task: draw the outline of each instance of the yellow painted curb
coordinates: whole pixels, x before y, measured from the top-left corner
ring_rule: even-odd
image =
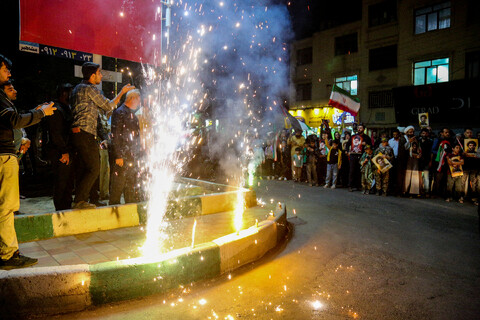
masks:
[[[237,191],[230,191],[223,193],[218,193],[203,195],[201,196],[202,208],[202,215],[217,213],[221,212],[232,211],[235,209],[237,202]],[[244,194],[246,207],[252,207],[257,205],[255,192],[251,190],[246,190]]]
[[[258,259],[271,249],[275,247],[277,242],[277,231],[276,224],[272,221],[265,221],[258,227],[254,226],[244,230],[241,230],[238,235],[234,233],[217,239],[212,242],[216,243],[220,248],[220,256],[221,260],[220,267],[221,273],[227,272],[254,261]]]
[[[235,208],[237,196],[236,192],[230,192],[226,193],[222,193],[205,195],[201,197],[202,205],[202,214],[206,215],[207,214],[211,214],[221,212],[231,211]]]
[[[117,228],[137,226],[139,225],[139,216],[137,210],[137,204],[129,204],[125,205],[100,207],[95,209],[81,210],[70,210],[56,213],[52,215],[52,219],[54,235],[55,237],[66,236],[76,234],[115,229]]]

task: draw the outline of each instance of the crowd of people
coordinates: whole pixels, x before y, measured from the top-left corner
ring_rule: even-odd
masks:
[[[281,134],[267,142],[264,151],[265,159],[261,167],[260,175],[267,179],[292,180],[296,182],[304,182],[311,186],[322,186],[326,188],[348,187],[349,192],[359,190],[366,194],[405,196],[416,197],[442,197],[447,201],[456,201],[463,203],[467,198],[477,205],[480,189],[480,150],[478,146],[478,139],[471,128],[466,128],[462,134],[455,134],[448,128],[443,128],[436,135],[430,127],[423,127],[416,136],[414,126],[393,130],[391,138],[386,132],[370,136],[365,133],[365,125],[359,124],[355,133],[347,131],[342,133],[328,128],[320,133],[320,137],[315,134],[304,135],[302,130],[284,130]]]
[[[11,73],[12,62],[0,53],[0,269],[9,269],[25,267],[35,264],[37,260],[20,254],[14,226],[14,212],[18,212],[20,206],[19,183],[19,160],[28,149],[31,143],[26,134],[24,128],[40,123],[45,126],[47,134],[45,145],[46,152],[54,170],[54,181],[53,200],[56,210],[79,209],[88,209],[107,204],[100,201],[100,188],[109,198],[109,204],[119,204],[123,193],[125,203],[136,202],[140,200],[137,178],[137,165],[142,156],[139,120],[135,114],[141,102],[141,92],[130,84],[125,85],[114,99],[110,100],[96,87],[103,80],[100,65],[90,62],[84,63],[82,67],[83,80],[76,86],[67,83],[59,85],[57,89],[57,99],[53,102],[46,102],[27,112],[20,113],[15,105],[17,94]],[[111,132],[107,132],[104,119],[111,116]],[[124,94],[126,98],[121,106],[116,108]],[[109,167],[110,175],[100,168],[105,166]],[[106,174],[109,179],[102,179]],[[106,160],[104,156],[108,148]]]

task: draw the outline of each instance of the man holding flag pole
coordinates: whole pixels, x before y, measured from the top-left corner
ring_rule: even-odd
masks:
[[[367,145],[371,145],[371,139],[364,132],[365,128],[363,124],[359,124],[357,128],[358,132],[350,138],[346,145],[346,150],[344,150],[349,157],[350,168],[348,185],[349,187],[349,192],[359,188],[360,180],[360,159]],[[357,116],[360,108],[360,104],[359,99],[350,95],[347,91],[342,89],[335,85],[334,84],[329,102],[329,105],[333,107],[350,113],[354,116]]]

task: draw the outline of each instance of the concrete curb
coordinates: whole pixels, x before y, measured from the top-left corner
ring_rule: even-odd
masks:
[[[166,292],[171,289],[197,281],[212,278],[233,270],[258,259],[285,239],[287,232],[286,207],[279,203],[274,214],[264,221],[255,226],[242,230],[237,234],[231,234],[194,247],[175,250],[154,258],[144,257],[90,265],[84,265],[20,269],[9,271],[0,270],[0,311],[2,316],[16,318],[27,315],[48,315],[82,310],[90,306]]]
[[[107,206],[94,209],[82,210],[69,210],[46,214],[18,216],[15,217],[15,227],[19,243],[47,239],[55,237],[65,236],[141,225],[146,223],[146,203],[139,203],[137,204],[131,204]],[[168,212],[173,212],[181,216],[189,216],[210,214],[233,210],[236,202],[236,191],[227,191],[227,192],[182,197],[170,201]],[[245,190],[246,207],[251,207],[256,206],[256,195],[254,190]],[[234,187],[230,187],[211,183],[208,185],[211,189],[213,184],[222,188],[228,187],[230,190]]]

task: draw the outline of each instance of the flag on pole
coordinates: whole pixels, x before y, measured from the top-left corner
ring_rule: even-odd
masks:
[[[334,85],[330,96],[329,105],[333,107],[351,113],[354,117],[358,114],[360,107],[360,103],[359,99],[352,96],[345,90],[335,85]]]

